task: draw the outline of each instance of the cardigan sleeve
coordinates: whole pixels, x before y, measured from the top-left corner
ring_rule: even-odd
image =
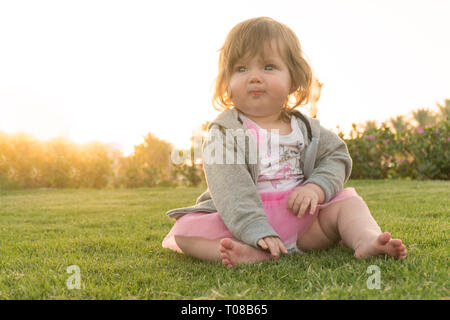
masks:
[[[269,224],[257,188],[247,165],[248,159],[248,151],[246,154],[245,149],[250,147],[250,143],[242,144],[235,143],[236,141],[225,134],[224,130],[213,124],[208,132],[208,134],[203,144],[203,165],[208,186],[211,196],[220,216],[231,233],[238,239],[254,247],[258,247],[257,243],[259,239],[269,236],[279,236]]]
[[[348,179],[350,177],[352,165],[352,160],[349,154],[347,146],[343,140],[335,133],[321,126],[320,129],[320,139],[314,168],[310,177],[305,182],[304,184],[313,183],[321,187],[325,194],[324,204],[325,203],[332,199],[335,195],[343,189],[344,184]]]

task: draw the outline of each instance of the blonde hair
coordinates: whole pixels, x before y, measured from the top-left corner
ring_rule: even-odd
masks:
[[[238,24],[231,30],[227,36],[224,44],[220,50],[218,75],[216,79],[215,88],[213,96],[213,105],[216,110],[222,111],[234,106],[228,93],[228,86],[234,65],[238,60],[258,55],[264,52],[264,48],[274,40],[281,55],[289,70],[292,82],[295,86],[284,102],[283,107],[288,113],[301,105],[306,105],[309,101],[312,82],[313,77],[311,68],[306,60],[303,56],[299,40],[293,31],[287,26],[268,17],[259,17],[244,21]]]

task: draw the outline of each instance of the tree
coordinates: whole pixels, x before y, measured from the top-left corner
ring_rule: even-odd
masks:
[[[371,131],[376,130],[378,126],[376,121],[372,120],[369,120],[365,122],[363,126],[365,131],[367,132]]]
[[[121,183],[128,187],[150,187],[155,186],[168,179],[171,167],[170,155],[173,148],[171,144],[163,140],[159,139],[151,133],[148,133],[144,138],[144,143],[141,144],[134,147],[134,153],[130,156],[121,164],[124,169],[120,171],[125,175]]]
[[[76,180],[78,180],[77,186],[81,187],[100,188],[106,187],[109,181],[109,177],[113,175],[112,161],[109,155],[107,146],[103,144],[94,142],[81,146],[78,151],[75,159],[79,159],[78,166],[74,166],[76,173]]]
[[[412,115],[418,126],[423,128],[436,122],[436,116],[431,112],[433,111],[423,108],[419,109],[415,110],[417,111],[412,111]]]
[[[406,121],[404,116],[403,115],[399,115],[394,118],[394,117],[389,120],[392,126],[395,130],[397,134],[407,131],[407,130],[409,126],[408,122]]]
[[[438,106],[441,119],[441,120],[450,119],[450,99],[445,99],[444,104],[445,105],[440,105],[438,102],[437,105]]]
[[[163,140],[159,139],[151,133],[148,133],[144,138],[144,143],[134,147],[134,156],[138,163],[146,167],[153,166],[159,168],[164,172],[168,172],[170,168],[170,155],[172,148],[173,148],[171,144]]]

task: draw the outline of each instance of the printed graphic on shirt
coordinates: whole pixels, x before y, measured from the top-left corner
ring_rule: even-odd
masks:
[[[303,181],[304,177],[302,170],[300,168],[300,153],[304,146],[303,136],[294,117],[291,120],[291,124],[292,132],[288,135],[278,135],[261,128],[254,122],[241,114],[241,119],[255,138],[257,142],[259,153],[260,168],[260,173],[257,180],[257,187],[260,192],[286,190],[296,186]],[[279,143],[272,143],[274,138]],[[272,148],[278,148],[276,151]]]

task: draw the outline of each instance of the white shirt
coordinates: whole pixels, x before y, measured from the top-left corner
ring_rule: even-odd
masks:
[[[287,135],[279,135],[273,130],[269,131],[260,127],[253,121],[240,113],[240,118],[250,131],[257,142],[259,154],[260,172],[257,181],[257,187],[260,192],[271,192],[291,189],[299,184],[305,178],[300,167],[300,152],[304,147],[304,138],[297,121],[295,117],[291,115],[291,126],[292,132]]]

